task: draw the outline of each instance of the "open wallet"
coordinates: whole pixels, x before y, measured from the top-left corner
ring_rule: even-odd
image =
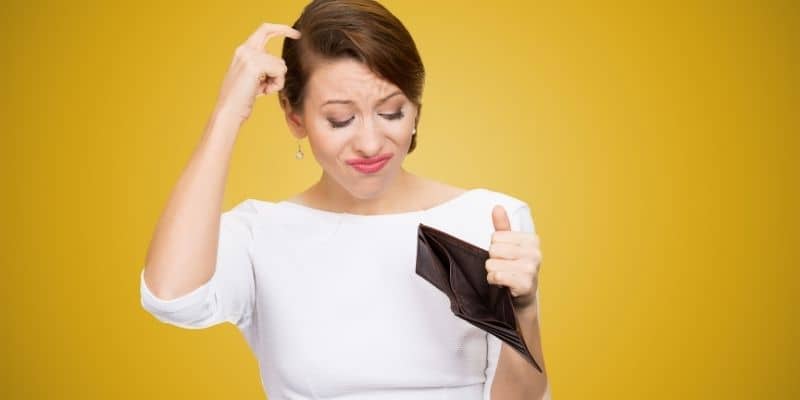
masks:
[[[542,369],[530,352],[524,340],[514,308],[510,289],[505,286],[488,284],[485,265],[489,255],[488,251],[433,227],[420,223],[418,230],[418,241],[416,267],[416,273],[439,289],[449,297],[452,311],[455,315],[498,338],[516,350],[541,373]]]

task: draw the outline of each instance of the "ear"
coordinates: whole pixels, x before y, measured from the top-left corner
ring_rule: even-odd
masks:
[[[289,127],[292,134],[295,138],[300,139],[305,138],[307,134],[303,121],[302,116],[293,109],[286,98],[281,94],[278,99],[283,110],[286,122]]]

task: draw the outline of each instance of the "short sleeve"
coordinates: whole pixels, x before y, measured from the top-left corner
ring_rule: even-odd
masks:
[[[487,333],[487,366],[485,372],[486,376],[483,393],[483,400],[491,400],[491,387],[493,383],[503,343],[501,340],[492,335]],[[536,233],[531,211],[528,205],[524,203],[517,207],[513,212],[509,213],[509,217],[512,231],[518,231],[530,233]]]
[[[527,204],[524,204],[518,208],[510,215],[512,230],[530,233],[536,233],[535,226],[530,208]]]
[[[167,300],[156,297],[147,286],[144,279],[144,268],[140,273],[140,287],[141,303],[144,309],[162,322],[188,329],[202,329],[224,322],[229,322],[238,326],[249,324],[254,306],[255,288],[252,259],[250,251],[253,239],[251,226],[252,216],[255,211],[252,205],[244,202],[220,216],[220,229],[215,270],[209,281],[192,291],[177,298]]]

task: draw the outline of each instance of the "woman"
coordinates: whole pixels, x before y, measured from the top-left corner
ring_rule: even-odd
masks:
[[[547,378],[501,341],[453,315],[447,297],[414,273],[418,224],[423,222],[490,250],[486,266],[488,283],[510,287],[526,341],[537,360],[541,360],[536,290],[537,272],[541,256],[528,204],[509,195],[481,188],[465,190],[409,173],[401,163],[415,148],[425,71],[413,40],[401,22],[377,2],[362,0],[312,1],[292,27],[264,23],[235,52],[215,108],[197,148],[177,184],[154,233],[141,276],[142,306],[163,322],[194,330],[229,321],[240,329],[259,360],[263,387],[270,399],[332,398],[343,399],[529,399],[546,397]],[[319,181],[295,197],[277,202],[249,199],[220,215],[228,163],[240,126],[249,118],[255,98],[277,92],[290,132],[298,139],[308,138],[313,155],[324,171]],[[268,39],[285,35],[282,59],[263,51]],[[298,142],[298,159],[304,156]]]

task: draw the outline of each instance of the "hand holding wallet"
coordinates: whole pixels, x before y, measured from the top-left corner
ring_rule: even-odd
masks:
[[[416,273],[446,294],[450,300],[452,312],[457,316],[500,339],[516,350],[540,372],[543,370],[533,357],[524,340],[514,309],[512,296],[508,287],[489,284],[486,277],[485,263],[489,256],[488,251],[433,227],[420,223],[418,230],[418,241],[416,267]]]

